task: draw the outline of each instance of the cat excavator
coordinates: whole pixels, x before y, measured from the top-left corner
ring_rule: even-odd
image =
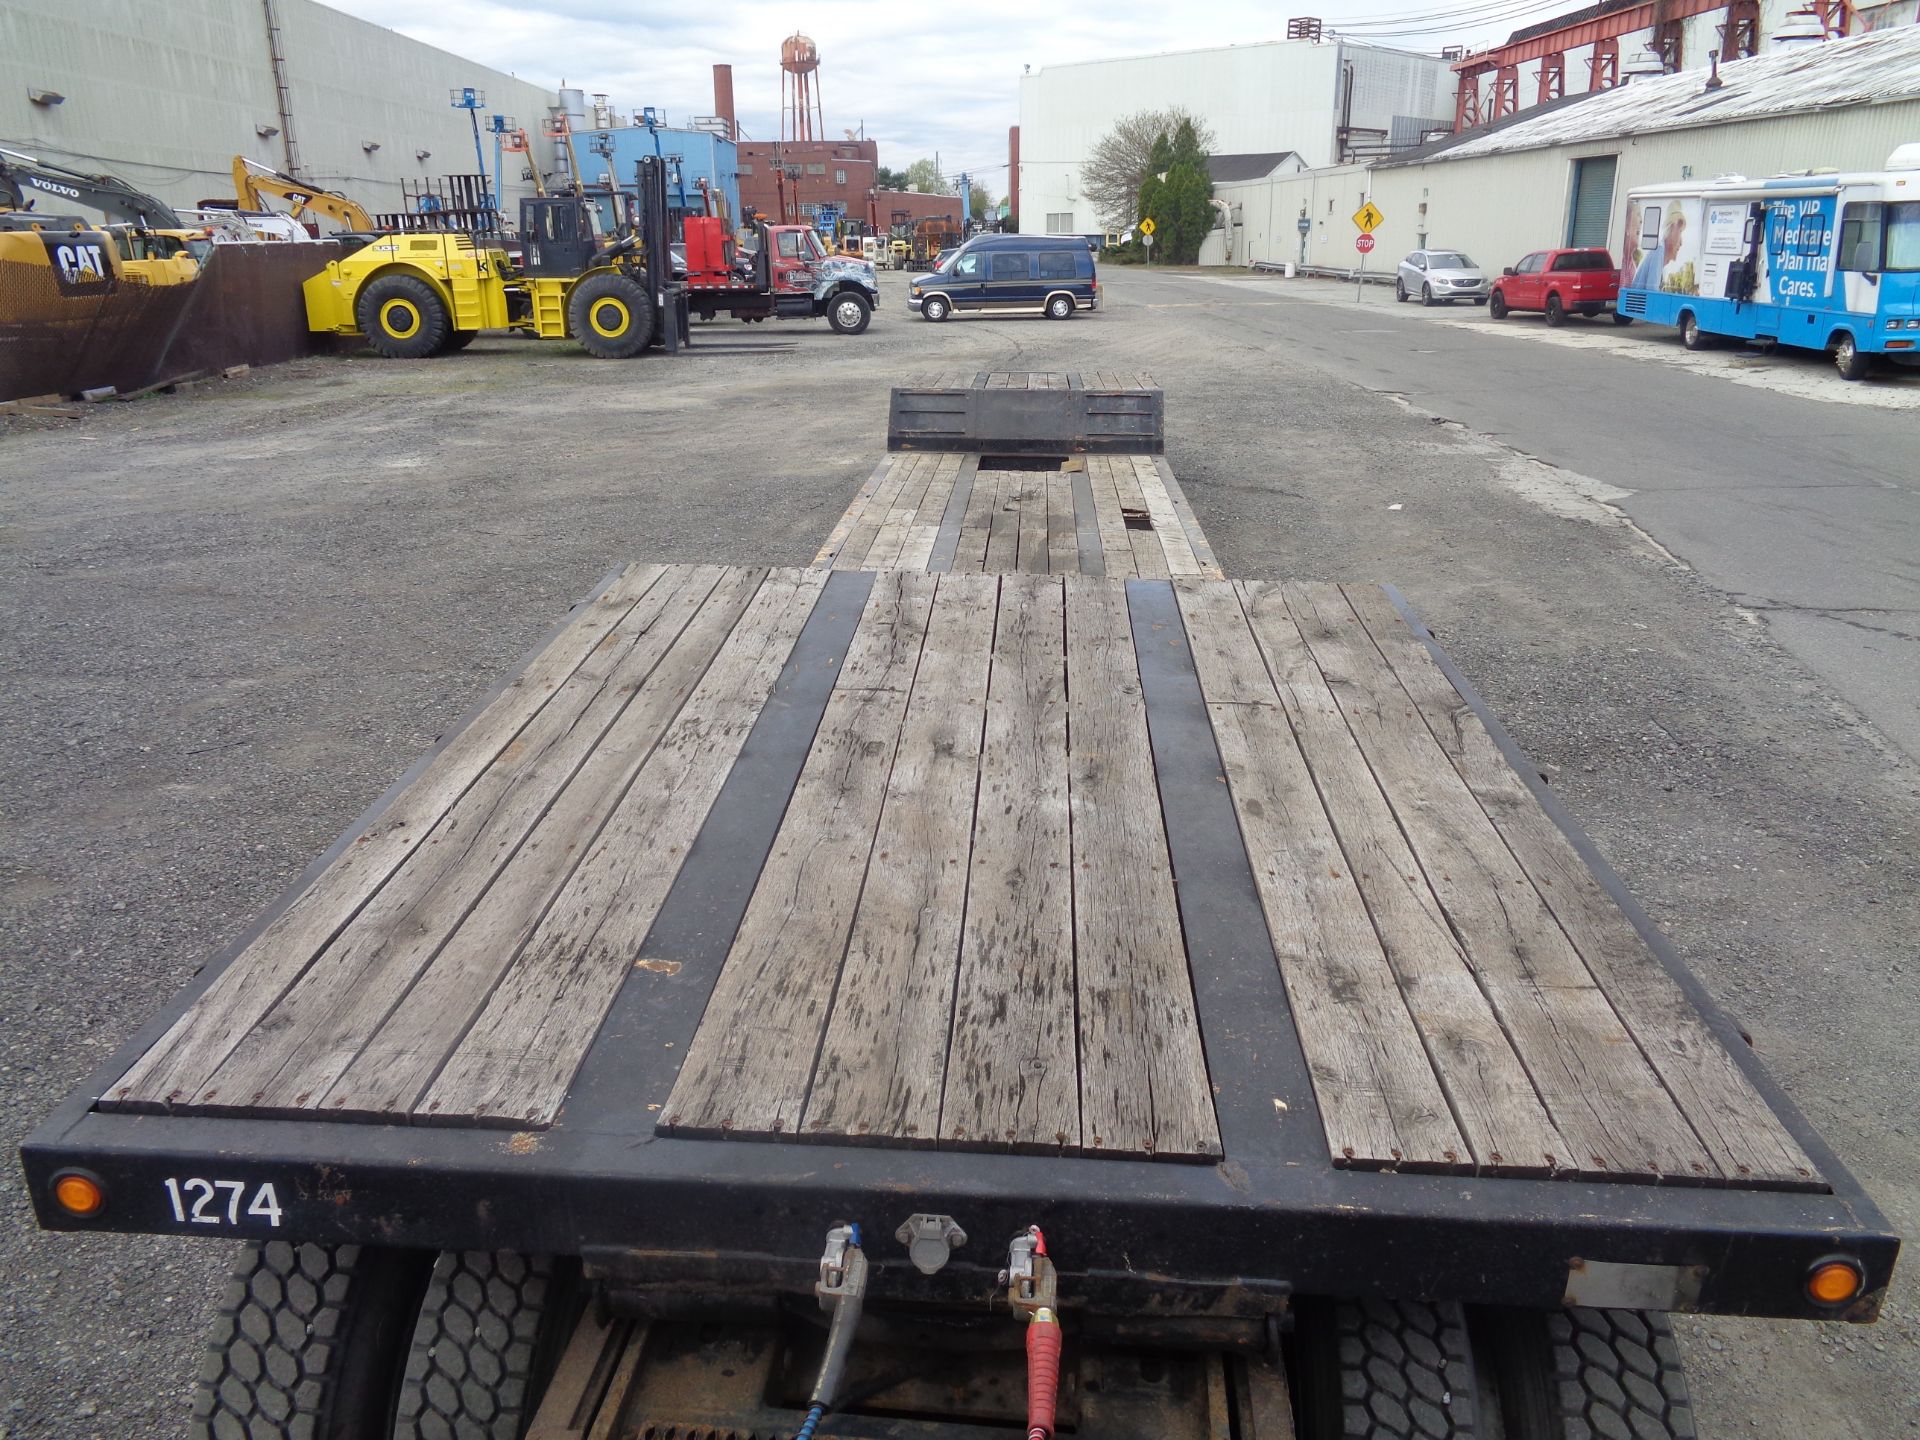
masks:
[[[268,197],[283,201],[296,219],[309,212],[330,221],[351,237],[364,238],[380,232],[370,213],[361,205],[345,195],[309,184],[240,155],[235,155],[231,169],[239,211],[269,211]]]

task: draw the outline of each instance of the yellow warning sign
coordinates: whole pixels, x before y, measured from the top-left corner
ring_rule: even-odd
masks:
[[[1364,233],[1370,233],[1377,229],[1384,221],[1384,214],[1369,200],[1352,217],[1358,229]]]
[[[1154,234],[1157,228],[1156,223],[1151,217],[1141,220],[1139,227],[1140,231],[1145,235],[1150,236]]]

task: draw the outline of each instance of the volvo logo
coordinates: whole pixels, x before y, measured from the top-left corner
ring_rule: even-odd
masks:
[[[76,200],[81,199],[81,192],[76,188],[33,176],[26,176],[27,183],[36,188]]]

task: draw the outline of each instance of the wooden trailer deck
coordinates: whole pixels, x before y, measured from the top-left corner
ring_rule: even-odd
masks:
[[[857,494],[815,558],[816,566],[858,570],[907,569],[941,573],[1046,573],[1117,577],[1221,577],[1212,549],[1159,447],[1160,394],[1152,376],[1140,372],[1039,373],[954,371],[924,376],[894,392],[894,441],[907,448],[884,459]],[[1119,418],[1126,433],[1105,436],[1106,449],[1088,450],[1102,439],[1060,440],[1051,454],[1029,437],[1025,453],[997,453],[995,440],[1032,430],[1072,430],[1073,410],[1043,418],[1009,413],[1004,398],[988,416],[977,412],[955,418],[953,431],[934,434],[901,417],[909,403],[965,402],[987,392],[1041,392],[1053,398],[1109,397],[1128,412]],[[967,448],[922,449],[928,442]]]
[[[1823,1179],[1381,590],[1170,577],[635,565],[620,573],[98,1097],[101,1110],[539,1128],[565,1118],[574,1077],[617,997],[703,1012],[672,1083],[623,1095],[665,1146],[681,1135],[1231,1161],[1249,1122],[1316,1113],[1334,1166],[1819,1190]],[[774,726],[798,747],[745,877],[715,826],[764,776]],[[1293,1029],[1312,1090],[1289,1101],[1269,1075]],[[747,888],[741,913],[703,922],[706,890]],[[1213,899],[1241,882],[1251,908],[1238,917]],[[688,942],[702,924],[721,924],[720,948]]]

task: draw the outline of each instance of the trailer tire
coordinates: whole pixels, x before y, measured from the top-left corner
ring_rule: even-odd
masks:
[[[1298,1331],[1298,1385],[1302,1440],[1475,1440],[1477,1391],[1466,1323],[1461,1306],[1411,1302],[1302,1302]]]
[[[577,1265],[547,1257],[483,1251],[442,1253],[435,1262],[406,1359],[391,1433],[394,1440],[517,1440],[531,1420],[577,1313]]]
[[[193,1400],[190,1434],[196,1440],[344,1440],[386,1433],[407,1349],[407,1336],[431,1267],[431,1253],[352,1246],[331,1247],[275,1241],[247,1246],[237,1263],[209,1338]]]
[[[1506,1435],[1542,1440],[1697,1440],[1694,1419],[1680,1354],[1664,1313],[1573,1307],[1558,1311],[1491,1310],[1476,1312],[1472,1321],[1476,1355],[1498,1394]]]
[[[452,328],[448,312],[438,293],[424,280],[412,275],[390,274],[373,279],[361,292],[355,306],[356,325],[373,350],[387,358],[418,359],[434,357],[445,348]]]
[[[576,286],[568,301],[568,324],[574,336],[589,354],[600,359],[629,359],[641,353],[649,345],[655,330],[654,308],[646,288],[623,274],[601,274],[588,277]]]
[[[830,328],[837,333],[845,335],[859,335],[867,329],[871,319],[872,307],[866,296],[855,290],[842,291],[828,298],[826,312]]]

